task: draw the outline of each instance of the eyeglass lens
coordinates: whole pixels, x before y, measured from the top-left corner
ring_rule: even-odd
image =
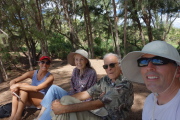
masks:
[[[148,66],[149,62],[152,62],[153,65],[163,65],[167,64],[172,60],[169,60],[169,59],[157,56],[150,58],[140,58],[137,60],[139,68],[140,67]]]
[[[50,65],[50,61],[45,62],[47,61],[40,61],[41,65],[42,64]]]
[[[107,69],[109,65],[110,68],[114,68],[116,63],[111,63],[108,65],[103,65],[103,68],[106,69]]]

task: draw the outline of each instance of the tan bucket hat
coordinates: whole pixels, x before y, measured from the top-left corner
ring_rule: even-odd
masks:
[[[134,82],[143,83],[145,83],[144,82],[141,75],[140,71],[140,67],[138,67],[137,63],[137,59],[141,57],[144,54],[150,54],[154,55],[159,56],[170,59],[174,61],[179,65],[180,65],[180,56],[177,50],[173,46],[169,44],[164,41],[154,41],[145,45],[141,51],[134,51],[129,53],[122,59],[121,64],[121,68],[124,76],[130,80]]]
[[[91,64],[88,58],[88,54],[85,50],[81,49],[79,49],[74,52],[69,53],[67,57],[68,63],[73,66],[75,66],[74,56],[75,54],[79,54],[86,58],[88,60],[90,67],[91,65]]]

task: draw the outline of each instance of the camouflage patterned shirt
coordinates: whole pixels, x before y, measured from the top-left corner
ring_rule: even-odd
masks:
[[[108,76],[104,76],[106,77],[101,78],[96,84],[87,90],[94,100],[99,99],[103,102],[105,106],[104,106],[107,111],[108,111],[108,115],[103,117],[103,120],[125,120],[125,119],[128,115],[131,109],[131,107],[133,103],[134,98],[133,87],[132,83],[130,81],[123,79],[122,80],[122,76],[119,76],[119,77],[113,84]],[[104,91],[105,93],[101,98],[100,96]]]

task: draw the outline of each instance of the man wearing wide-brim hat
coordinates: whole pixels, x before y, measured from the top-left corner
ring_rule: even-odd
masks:
[[[140,51],[135,51],[131,52],[125,56],[121,62],[121,66],[123,74],[126,78],[135,82],[141,83],[145,83],[146,87],[153,92],[146,98],[143,110],[142,119],[145,120],[180,120],[180,89],[179,91],[180,85],[180,56],[178,52],[173,46],[169,44],[164,41],[153,41],[144,46],[142,50]]]

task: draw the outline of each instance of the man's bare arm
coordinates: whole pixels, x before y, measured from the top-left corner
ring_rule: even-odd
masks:
[[[59,100],[55,100],[52,104],[52,108],[53,112],[57,115],[65,113],[78,112],[83,111],[87,111],[96,109],[100,108],[104,106],[104,104],[99,100],[84,102],[74,104],[66,105],[62,105]]]

